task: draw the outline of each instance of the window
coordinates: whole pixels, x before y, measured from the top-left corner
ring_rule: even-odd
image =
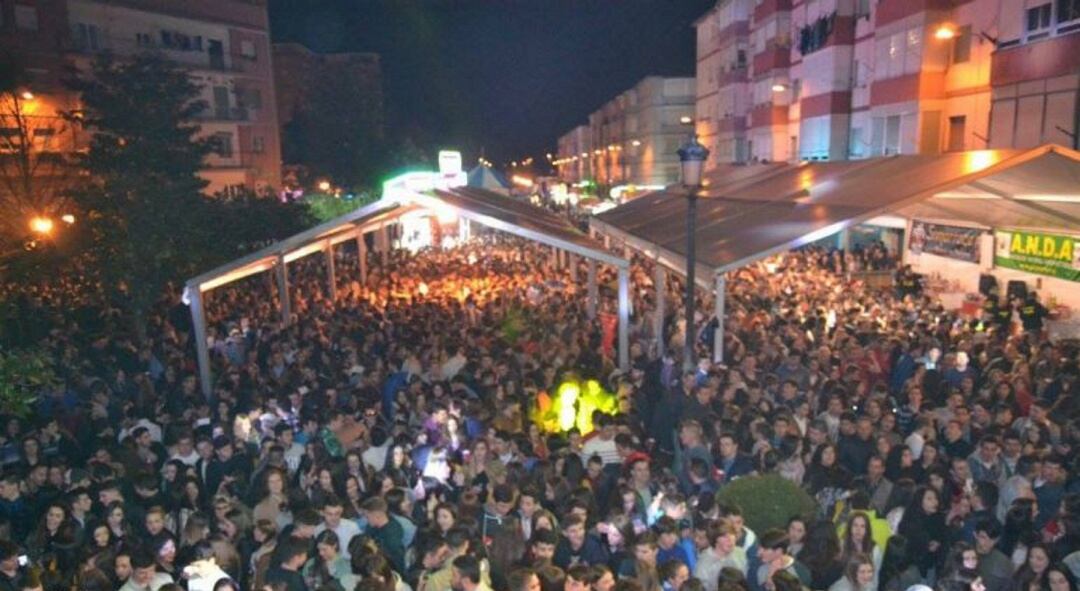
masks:
[[[232,133],[220,132],[212,135],[209,139],[212,152],[223,158],[228,158],[233,156]]]
[[[966,116],[951,116],[949,119],[948,151],[963,151],[965,148],[966,122]]]
[[[1067,26],[1059,28],[1059,33],[1080,29],[1080,0],[1057,0],[1056,21],[1059,26],[1065,25]]]
[[[147,33],[136,33],[136,43],[138,47],[152,47],[153,43],[152,36]]]
[[[262,136],[252,136],[252,153],[263,153],[265,150],[265,138]]]
[[[18,30],[31,31],[36,31],[39,29],[37,7],[20,4],[16,4],[14,8],[15,23]]]
[[[901,116],[897,115],[887,117],[885,121],[885,140],[884,155],[899,154],[901,151],[900,135],[901,127]]]
[[[852,158],[860,158],[864,156],[864,150],[863,129],[860,127],[854,126],[850,128],[849,145],[849,156]]]
[[[953,41],[952,63],[956,64],[968,62],[970,60],[971,38],[971,28],[969,24],[959,29],[956,36]]]
[[[251,88],[245,89],[237,89],[236,93],[237,101],[239,107],[254,109],[262,109],[262,101],[261,92],[259,89]]]
[[[1026,16],[1026,25],[1025,30],[1027,39],[1030,40],[1041,38],[1049,34],[1051,24],[1052,8],[1050,2],[1042,5],[1027,9]]]
[[[97,26],[83,23],[78,23],[73,26],[74,37],[77,47],[84,50],[97,51],[101,49],[100,44],[99,30]]]
[[[736,56],[736,67],[741,69],[747,67],[747,55],[745,49],[738,49]]]
[[[871,13],[871,0],[858,0],[856,11],[856,17],[864,17],[869,18]]]
[[[243,57],[251,59],[255,59],[256,55],[256,49],[253,41],[249,40],[242,40],[240,44],[240,52]]]

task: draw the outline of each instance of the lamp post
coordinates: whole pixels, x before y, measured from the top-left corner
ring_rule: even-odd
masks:
[[[702,175],[703,165],[710,151],[697,141],[696,134],[692,133],[688,141],[678,151],[681,166],[682,184],[687,190],[686,195],[688,203],[687,216],[687,245],[685,306],[686,320],[684,354],[683,366],[686,371],[694,371],[696,364],[694,349],[696,333],[694,320],[695,314],[695,283],[696,249],[695,237],[696,229],[696,208],[698,192],[702,184]]]

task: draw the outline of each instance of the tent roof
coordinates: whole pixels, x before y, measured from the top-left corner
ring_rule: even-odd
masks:
[[[698,201],[696,242],[698,261],[705,271],[722,272],[784,250],[807,244],[855,224],[886,214],[987,227],[1008,226],[1080,231],[1080,153],[1053,145],[1022,151],[976,151],[924,156],[896,156],[867,160],[824,163],[728,167],[709,177]],[[612,209],[594,218],[598,226],[659,257],[667,264],[685,259],[687,202],[681,189],[671,188]]]
[[[483,189],[471,187],[458,187],[449,189],[407,194],[392,199],[387,197],[257,251],[188,280],[187,287],[206,291],[273,267],[280,256],[289,262],[322,250],[328,242],[334,244],[355,238],[358,231],[370,231],[392,222],[406,213],[420,209],[452,209],[458,215],[487,226],[620,267],[628,267],[628,262],[605,251],[602,245],[561,217],[547,210]]]
[[[509,190],[510,184],[501,173],[486,166],[479,165],[470,170],[467,176],[467,180],[468,186],[487,189],[504,190]]]

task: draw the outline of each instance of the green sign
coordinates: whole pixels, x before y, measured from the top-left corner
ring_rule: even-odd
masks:
[[[996,230],[995,235],[995,253],[994,262],[996,266],[1073,281],[1080,282],[1080,238],[1068,236],[1009,230]]]

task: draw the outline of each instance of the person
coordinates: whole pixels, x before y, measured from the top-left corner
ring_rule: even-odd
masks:
[[[564,570],[575,564],[595,565],[604,564],[608,561],[608,552],[598,538],[586,532],[586,521],[581,515],[569,514],[562,523],[563,534],[555,551],[553,563]]]
[[[677,559],[672,559],[660,566],[659,573],[661,581],[661,589],[664,591],[680,591],[685,583],[690,577],[690,571],[686,564]]]
[[[540,579],[535,570],[528,568],[518,568],[513,570],[508,574],[507,581],[507,591],[541,591],[541,584]]]
[[[1006,591],[1009,587],[1014,569],[1011,560],[997,547],[1002,535],[1002,526],[994,517],[988,517],[977,522],[974,528],[974,547],[978,557],[977,572],[982,579],[988,591]]]
[[[454,559],[452,563],[452,571],[451,588],[455,591],[491,591],[490,587],[488,587],[482,582],[480,574],[480,564],[474,556],[464,555]]]
[[[829,587],[829,591],[872,591],[877,588],[876,584],[875,567],[873,562],[866,554],[856,554],[848,558],[844,571],[844,575]]]
[[[916,563],[924,577],[942,563],[948,534],[943,515],[940,510],[940,495],[934,488],[923,487],[917,490],[911,503],[906,510],[897,531],[908,540],[908,550],[916,559]]]
[[[788,538],[785,532],[779,529],[770,529],[762,534],[758,542],[758,558],[760,562],[756,575],[756,588],[762,588],[780,571],[786,571],[795,576],[802,585],[809,586],[811,579],[810,573],[805,566],[787,553]]]
[[[269,585],[281,584],[285,591],[310,591],[305,581],[301,571],[308,558],[307,542],[297,539],[285,539],[278,547],[275,552],[277,562],[267,572],[265,581]]]
[[[119,591],[157,591],[166,584],[171,584],[174,580],[168,575],[158,571],[155,557],[149,550],[140,550],[132,553],[131,558],[132,573],[127,582],[121,587]]]
[[[709,546],[701,551],[698,557],[693,576],[701,581],[706,591],[717,591],[720,573],[725,568],[733,568],[746,575],[748,568],[748,558],[745,550],[736,545],[734,528],[728,523],[722,521],[711,524],[708,530],[708,536]]]
[[[194,546],[192,563],[182,569],[182,578],[186,580],[188,591],[215,591],[221,579],[231,580],[228,574],[217,565],[215,553],[210,543],[206,541],[201,541]]]
[[[332,530],[325,530],[315,537],[316,556],[310,558],[303,568],[302,573],[309,588],[318,589],[324,585],[342,584],[351,574],[351,563],[342,555],[340,543],[336,533]]]
[[[388,505],[382,497],[372,497],[363,504],[364,516],[368,524],[367,533],[378,545],[381,550],[385,552],[393,567],[400,572],[405,571],[405,560],[404,533],[400,524],[388,516]]]

